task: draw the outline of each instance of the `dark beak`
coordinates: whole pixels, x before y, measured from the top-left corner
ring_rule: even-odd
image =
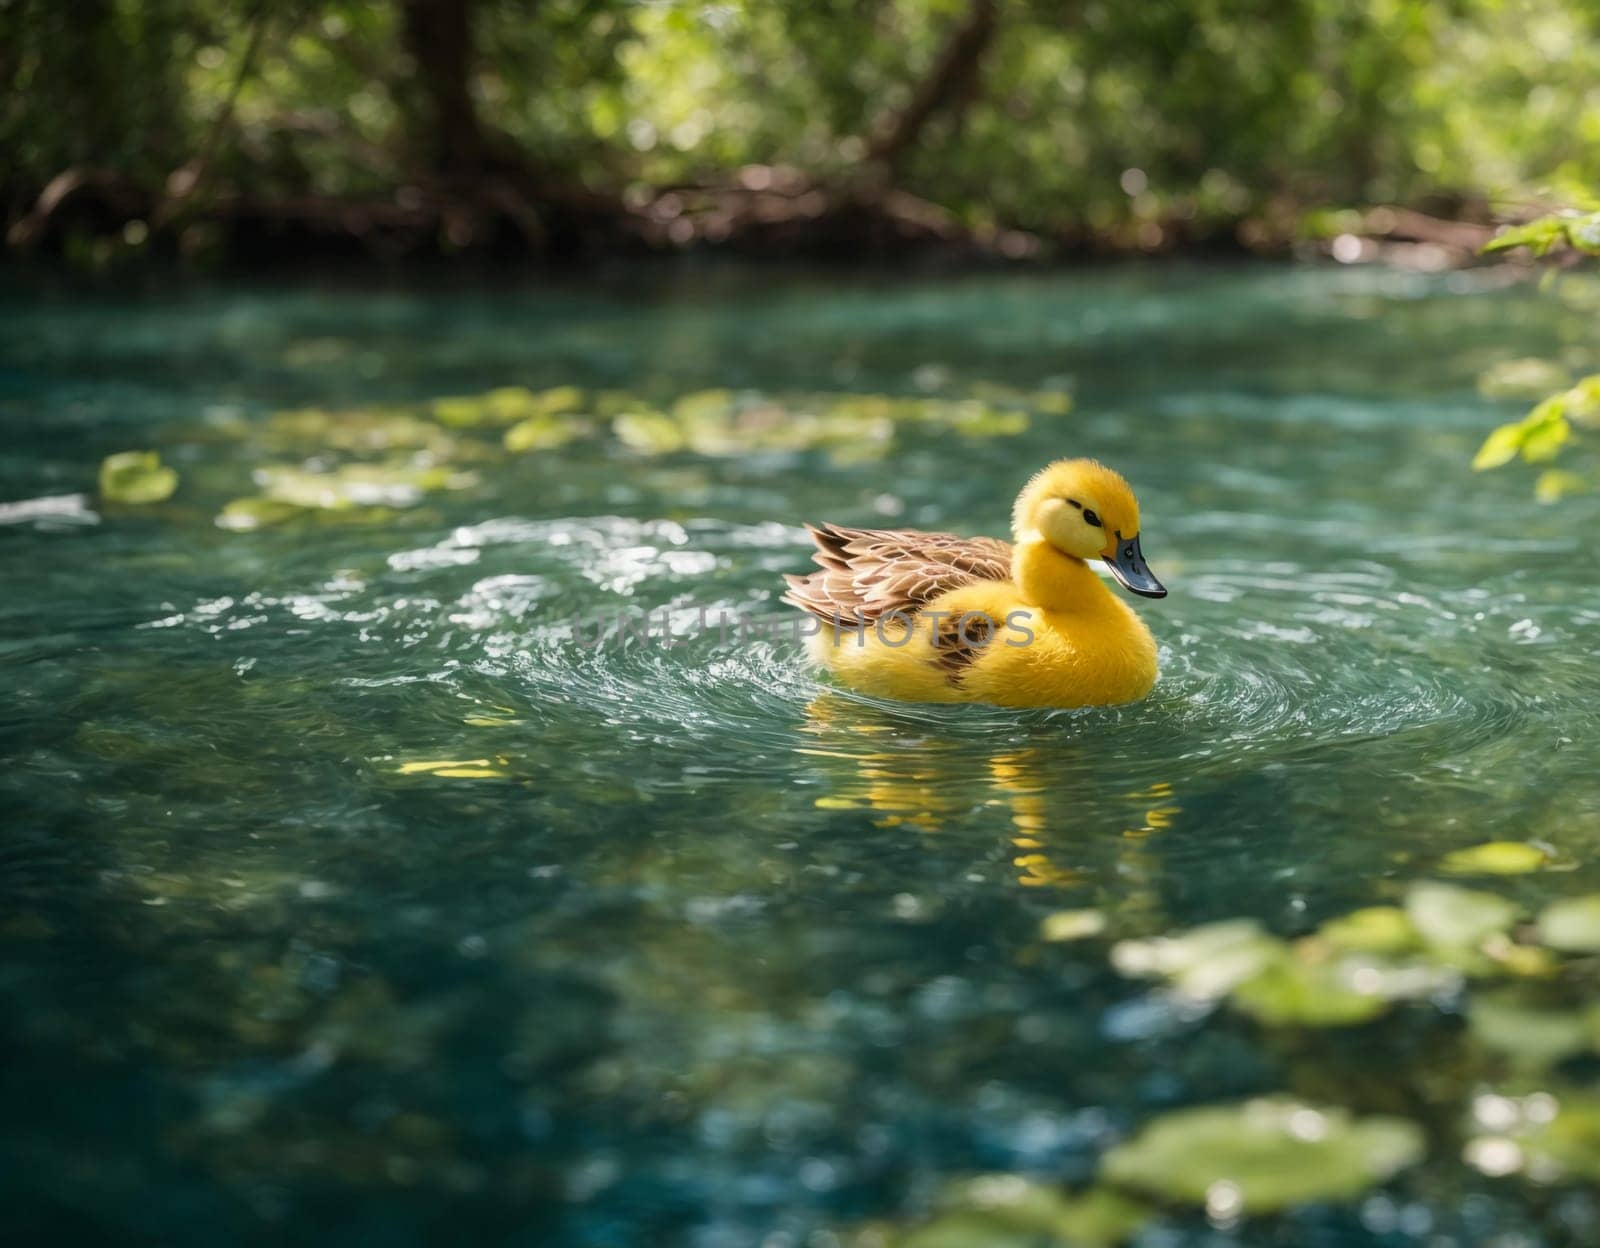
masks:
[[[1104,560],[1115,578],[1129,591],[1149,598],[1163,598],[1168,591],[1152,574],[1142,554],[1139,535],[1124,539],[1119,532],[1114,555]]]

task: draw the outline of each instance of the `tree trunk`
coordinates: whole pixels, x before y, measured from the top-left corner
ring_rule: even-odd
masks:
[[[977,84],[981,58],[995,36],[997,25],[997,6],[995,0],[973,0],[968,13],[951,34],[927,76],[920,83],[907,107],[878,127],[878,136],[869,148],[868,159],[884,168],[892,180],[917,144],[929,122],[941,111],[962,106],[970,97]]]
[[[426,128],[421,146],[430,170],[450,182],[469,178],[481,172],[487,160],[487,143],[470,88],[475,55],[473,0],[402,0],[404,45],[414,61]]]

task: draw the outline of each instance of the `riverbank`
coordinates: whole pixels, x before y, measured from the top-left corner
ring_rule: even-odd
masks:
[[[409,265],[471,260],[558,267],[588,267],[612,260],[681,255],[729,256],[747,260],[987,262],[1037,264],[1125,256],[1329,256],[1343,263],[1378,260],[1425,272],[1470,265],[1497,229],[1486,206],[1452,203],[1425,212],[1414,207],[1315,208],[1283,201],[1261,214],[1221,219],[1178,216],[1040,230],[973,224],[906,191],[831,187],[808,180],[799,171],[757,166],[726,185],[673,187],[628,199],[567,187],[532,188],[492,178],[465,195],[411,187],[368,198],[215,196],[202,203],[186,203],[105,173],[71,169],[50,182],[30,210],[8,224],[5,240],[12,255],[59,260],[75,268],[99,269],[147,258],[248,271],[310,261]]]

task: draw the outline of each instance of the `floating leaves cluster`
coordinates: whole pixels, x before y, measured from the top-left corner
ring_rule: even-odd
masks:
[[[1390,1116],[1357,1117],[1338,1109],[1277,1096],[1181,1110],[1156,1118],[1134,1136],[1105,1153],[1095,1185],[1075,1194],[1017,1175],[984,1175],[947,1186],[932,1217],[908,1227],[868,1226],[855,1237],[852,1248],[1108,1248],[1126,1242],[1168,1206],[1196,1207],[1224,1226],[1246,1215],[1275,1212],[1308,1202],[1350,1199],[1423,1159],[1424,1133],[1413,1123]]]
[[[1201,1205],[1219,1222],[1244,1214],[1274,1211],[1310,1201],[1350,1198],[1420,1160],[1424,1152],[1422,1133],[1413,1123],[1392,1117],[1354,1118],[1342,1110],[1316,1107],[1287,1098],[1259,1098],[1237,1105],[1208,1106],[1174,1112],[1156,1120],[1130,1141],[1111,1150],[1103,1159],[1102,1174],[1107,1181],[1157,1198]]]
[[[938,1210],[930,1219],[905,1229],[878,1223],[864,1228],[852,1239],[852,1248],[1050,1248],[1060,1245],[1075,1248],[1109,1248],[1124,1241],[1151,1217],[1147,1206],[1121,1193],[1098,1187],[1076,1197],[1048,1184],[1013,1175],[984,1175],[950,1184],[940,1195]]]
[[[623,390],[587,390],[569,385],[538,391],[516,386],[408,405],[294,409],[274,414],[264,425],[238,427],[274,452],[298,457],[260,467],[253,474],[257,492],[228,502],[217,518],[223,529],[251,530],[303,517],[362,522],[380,521],[436,492],[469,488],[479,480],[478,470],[510,456],[539,455],[582,443],[647,457],[686,454],[717,458],[820,452],[839,464],[882,458],[902,431],[914,427],[976,440],[1024,433],[1035,416],[1061,416],[1072,407],[1063,391],[1025,391],[986,383],[959,397],[826,393],[776,395],[757,391],[701,390],[658,401]],[[169,471],[141,461],[123,471],[129,481],[140,471]]]
[[[1283,941],[1249,919],[1222,921],[1155,938],[1115,942],[1112,964],[1125,975],[1163,980],[1169,993],[1194,1004],[1228,1003],[1265,1026],[1333,1027],[1370,1022],[1404,999],[1432,999],[1455,1008],[1467,983],[1487,984],[1466,1006],[1468,1037],[1524,1078],[1570,1058],[1600,1055],[1600,1007],[1583,992],[1563,1002],[1559,972],[1600,951],[1600,893],[1556,900],[1532,915],[1507,897],[1437,881],[1421,881],[1408,888],[1401,905],[1366,907],[1328,920],[1307,937]],[[1200,1209],[1215,1226],[1312,1202],[1349,1200],[1422,1160],[1427,1150],[1421,1126],[1387,1114],[1364,1116],[1282,1095],[1182,1109],[1156,1117],[1104,1154],[1093,1186],[1075,1193],[1016,1175],[986,1175],[949,1186],[931,1216],[909,1224],[867,1226],[851,1241],[855,1248],[989,1248],[1028,1245],[1083,1245],[1100,1248],[1126,1243],[1167,1209]],[[1473,1103],[1464,1160],[1487,1175],[1521,1174],[1536,1182],[1600,1179],[1600,1099],[1589,1092],[1541,1090],[1481,1093]],[[1458,874],[1517,875],[1548,868],[1553,857],[1544,846],[1492,841],[1447,855],[1441,866]],[[1040,923],[1039,939],[1054,943],[1094,939],[1110,925],[1099,909],[1048,914]]]
[[[1493,893],[1425,880],[1409,888],[1402,907],[1373,906],[1327,921],[1312,934],[1290,942],[1268,933],[1252,920],[1225,921],[1154,939],[1121,941],[1112,948],[1112,964],[1126,976],[1160,979],[1182,999],[1201,1005],[1224,1001],[1265,1023],[1321,1027],[1351,1025],[1369,1021],[1386,1012],[1395,1002],[1452,993],[1468,979],[1539,980],[1557,972],[1562,954],[1600,952],[1600,895],[1552,902],[1532,924],[1524,923],[1518,905]]]
[[[965,398],[895,397],[882,395],[826,393],[777,396],[762,392],[715,389],[692,392],[659,404],[625,391],[584,392],[569,386],[539,394],[514,388],[494,391],[478,400],[450,399],[434,403],[434,412],[447,423],[462,427],[505,427],[503,445],[514,453],[552,449],[582,437],[609,437],[631,452],[652,456],[685,452],[712,457],[822,450],[837,462],[879,458],[889,449],[899,428],[920,424],[975,438],[1016,435],[1028,429],[1031,411],[1061,414],[1071,406],[1067,396],[1058,392],[1029,393],[988,386]]]
[[[1537,1184],[1570,1180],[1600,1181],[1600,1098],[1588,1092],[1565,1092],[1558,1096],[1543,1090],[1512,1097],[1495,1093],[1480,1094],[1473,1104],[1473,1125],[1477,1132],[1464,1148],[1464,1160],[1489,1176],[1520,1174]]]

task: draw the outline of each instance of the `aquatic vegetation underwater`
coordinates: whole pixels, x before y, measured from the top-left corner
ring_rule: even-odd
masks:
[[[115,299],[38,290],[0,300],[0,654],[6,681],[0,853],[0,1188],[15,1235],[58,1242],[670,1245],[704,1248],[1589,1244],[1600,1234],[1600,920],[1596,496],[1540,503],[1521,467],[1473,475],[1472,452],[1550,379],[1526,360],[1577,360],[1593,321],[1583,305],[1476,273],[1429,277],[1353,269],[1135,267],[1071,275],[817,282],[722,275],[579,288],[296,292],[222,286]],[[834,689],[806,666],[776,597],[807,556],[798,518],[999,533],[1029,471],[1064,454],[1093,454],[1136,479],[1153,568],[1172,593],[1145,616],[1161,648],[1161,681],[1140,705],[1070,712],[892,705]],[[656,620],[592,637],[593,620]]]

